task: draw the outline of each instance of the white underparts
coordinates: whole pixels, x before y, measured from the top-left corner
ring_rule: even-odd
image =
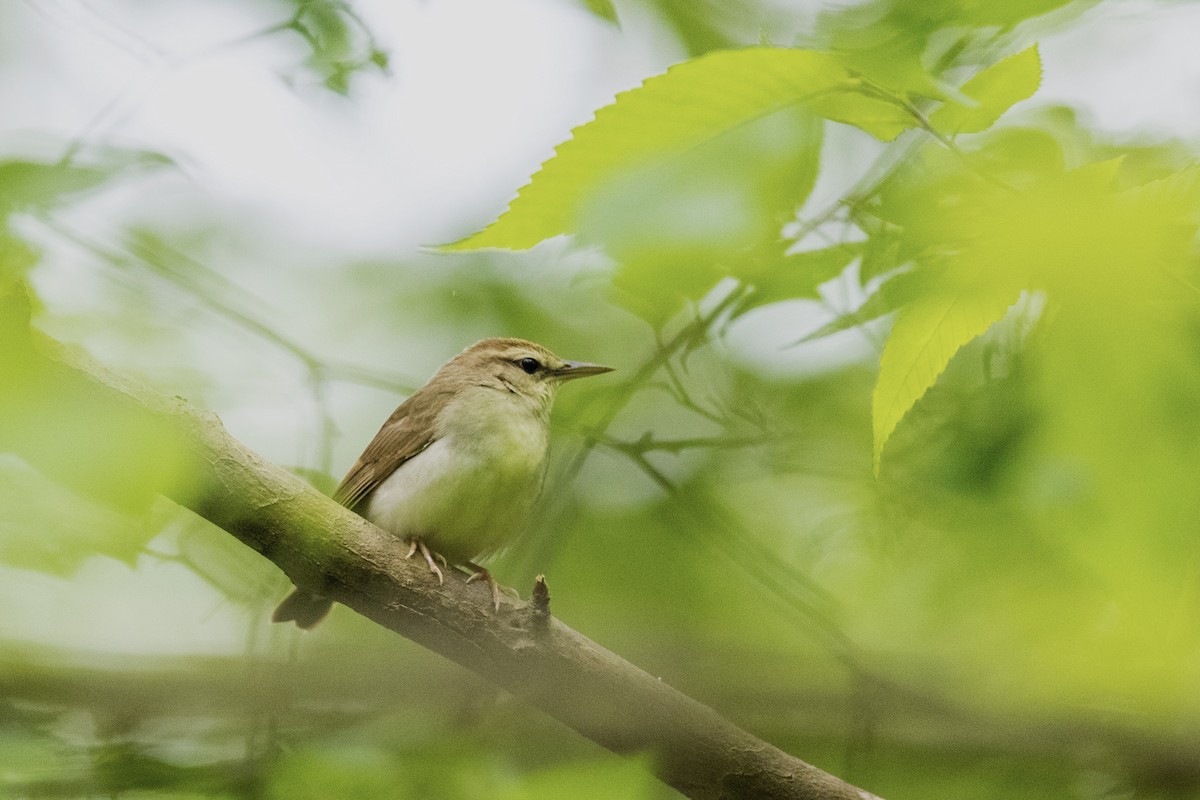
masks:
[[[363,511],[365,517],[403,540],[421,537],[432,550],[459,564],[490,553],[504,546],[524,528],[535,504],[544,475],[548,445],[547,409],[495,390],[480,387],[476,390],[487,394],[460,398],[461,406],[444,410],[443,417],[452,420],[433,444],[400,466],[372,492]]]

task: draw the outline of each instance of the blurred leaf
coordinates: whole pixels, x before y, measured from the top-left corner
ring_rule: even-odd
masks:
[[[49,164],[26,161],[0,161],[0,214],[16,211],[25,211],[49,208],[71,195],[77,194],[100,187],[110,176],[110,171],[99,167],[87,167],[59,164]]]
[[[44,725],[45,721],[38,721],[31,725],[26,718],[32,716],[29,710],[6,704],[0,707],[0,764],[4,768],[0,783],[0,791],[11,791],[13,784],[26,781],[39,775],[56,774],[61,777],[66,770],[61,744],[39,732],[31,734],[30,729],[36,730]]]
[[[304,480],[319,491],[327,496],[332,496],[337,487],[340,479],[323,470],[300,466],[290,466],[289,470]]]
[[[609,800],[614,797],[623,800],[651,800],[662,797],[663,793],[644,758],[607,758],[602,760],[569,764],[532,773],[524,777],[519,787],[496,793],[491,800],[545,800],[549,798],[571,798],[575,800]]]
[[[1173,175],[1126,190],[1120,196],[1122,202],[1140,208],[1153,219],[1161,219],[1169,225],[1174,222],[1189,226],[1200,224],[1200,164],[1195,164]]]
[[[831,120],[856,126],[882,141],[887,142],[915,125],[915,119],[900,103],[890,98],[880,96],[877,92],[861,93],[854,91],[834,91],[814,98],[807,105],[812,111]]]
[[[944,290],[921,297],[901,309],[881,357],[879,375],[873,395],[872,412],[874,435],[874,470],[878,473],[883,449],[897,424],[934,383],[957,351],[1000,319],[1017,299],[1018,291],[1001,287],[969,286],[963,285],[956,290]]]
[[[972,0],[955,0],[946,4],[948,21],[960,20],[969,24],[984,26],[996,25],[1009,27],[1025,20],[1044,15],[1074,3],[1082,9],[1089,5],[1095,4],[1098,0],[1085,0],[1081,3],[1077,0],[1010,0],[1004,3],[979,3]],[[913,8],[922,6],[921,0],[903,0],[903,4]]]
[[[955,352],[1001,317],[1022,289],[1047,288],[1054,307],[1074,307],[1100,325],[1105,313],[1115,313],[1129,303],[1159,302],[1166,274],[1177,274],[1193,243],[1200,211],[1195,169],[1119,195],[1115,189],[1120,160],[1108,160],[1065,173],[1036,176],[1029,187],[1018,192],[973,179],[961,182],[950,172],[930,195],[914,194],[915,203],[905,211],[911,221],[937,211],[937,225],[926,228],[904,221],[907,234],[924,238],[922,248],[946,254],[945,281],[902,308],[884,351],[873,401],[876,472],[884,445],[899,421],[935,381]],[[959,196],[947,204],[948,185],[954,185]]]
[[[621,265],[613,280],[620,302],[653,324],[660,323],[677,311],[685,300],[702,298],[724,275],[755,276],[771,271],[766,265],[777,263],[783,248],[779,232],[811,191],[818,169],[823,122],[802,109],[792,108],[755,120],[667,162],[629,170],[600,187],[579,212],[579,242],[598,244]]]
[[[841,273],[863,250],[863,242],[850,242],[821,249],[784,255],[774,266],[751,275],[735,273],[754,288],[738,306],[739,314],[760,306],[791,299],[819,297],[818,287]]]
[[[998,28],[1008,29],[1020,22],[1047,14],[1073,2],[1080,12],[1097,0],[1019,0],[1015,2],[994,3],[960,0],[932,3],[925,0],[872,0],[868,2],[836,6],[817,17],[815,44],[840,54],[847,66],[899,94],[944,99],[948,93],[943,76],[945,70],[967,60],[976,49],[994,47]]]
[[[388,52],[374,47],[368,54],[368,61],[385,73],[389,72],[391,61],[390,56]]]
[[[113,796],[132,789],[157,789],[164,790],[184,788],[188,786],[188,779],[193,770],[173,764],[147,752],[143,748],[124,742],[111,742],[98,747],[93,752],[94,765],[93,770],[97,789]]]
[[[169,483],[184,480],[189,457],[169,419],[139,412],[113,394],[105,394],[43,354],[29,332],[29,298],[17,286],[0,293],[0,362],[6,366],[0,373],[0,449],[21,454],[23,458],[78,491],[128,512],[143,512]]]
[[[372,34],[351,5],[343,0],[291,0],[296,7],[295,16],[283,27],[299,34],[312,50],[307,65],[322,78],[324,87],[343,96],[349,93],[351,79],[366,68],[375,68],[386,73],[389,66],[389,55],[377,46]]]
[[[629,170],[686,153],[776,111],[800,105],[836,120],[858,125],[871,132],[899,132],[907,120],[888,102],[857,94],[859,87],[832,56],[811,51],[759,47],[712,53],[672,67],[665,74],[648,79],[641,87],[618,95],[615,103],[597,111],[595,120],[574,130],[572,138],[558,147],[555,154],[519,193],[506,212],[486,229],[442,248],[451,251],[494,247],[524,250],[548,238],[575,232],[581,207],[598,187]]]
[[[1064,172],[1068,163],[1061,143],[1053,134],[1040,129],[1024,127],[1007,127],[992,131],[982,144],[971,152],[971,162],[988,174],[998,177],[1016,187],[1025,187],[1039,180],[1042,176]]]
[[[948,135],[979,132],[991,127],[1012,105],[1033,95],[1041,81],[1041,64],[1037,47],[1033,46],[1022,52],[1005,59],[980,72],[961,87],[961,92],[976,103],[972,107],[951,99],[930,115],[929,120],[933,127]]]
[[[274,771],[265,797],[295,800],[319,800],[337,796],[363,799],[412,796],[403,786],[413,779],[405,780],[402,771],[381,753],[368,749],[357,751],[345,749],[328,751],[306,750],[292,753],[282,759]]]
[[[280,575],[274,567],[235,539],[216,529],[205,521],[186,515],[181,522],[177,539],[178,561],[185,565],[204,581],[212,586],[230,602],[252,608],[274,593],[278,593],[280,586]]]
[[[304,26],[309,39],[315,43],[314,54],[324,61],[331,62],[345,61],[352,53],[352,33],[350,27],[350,21],[347,17],[348,7],[339,0],[311,0],[298,4],[297,23]]]
[[[902,272],[887,278],[856,310],[839,316],[794,343],[801,344],[829,336],[871,322],[893,312],[919,297],[922,276]]]
[[[0,162],[0,218],[12,213],[46,210],[81,194],[98,189],[122,173],[136,169],[160,167],[172,163],[165,156],[147,151],[115,148],[98,149],[94,163],[43,162],[15,159]]]
[[[921,61],[929,38],[939,23],[932,16],[932,8],[906,10],[890,0],[877,1],[824,10],[817,19],[816,28],[819,43],[838,55],[848,69],[896,92],[921,94],[927,97],[940,97],[941,89]]]
[[[0,389],[6,389],[5,380],[15,382],[25,379],[35,361],[31,332],[29,325],[32,311],[32,294],[27,284],[20,280],[7,280],[0,283],[0,361],[5,367],[0,373]],[[0,393],[1,401],[4,393]]]
[[[70,575],[86,560],[96,555],[104,555],[133,566],[146,543],[162,530],[163,518],[159,515],[127,515],[88,501],[73,494],[13,459],[0,457],[0,505],[5,511],[0,517],[0,564],[62,576]]]
[[[689,56],[697,56],[716,50],[731,48],[748,42],[738,36],[738,30],[748,21],[753,21],[759,8],[755,0],[639,0],[661,17],[678,38]]]
[[[858,277],[860,285],[865,286],[872,281],[903,266],[907,260],[901,253],[902,240],[894,226],[874,218],[863,220],[860,215],[859,227],[868,235],[858,269]]]
[[[38,262],[40,255],[32,246],[25,241],[14,236],[2,227],[0,227],[0,287],[8,286],[10,282],[24,278],[31,268]]]
[[[37,459],[35,465],[93,498],[130,512],[142,511],[171,482],[183,480],[188,454],[182,448],[176,434],[164,420],[155,420],[132,412],[107,398],[98,397],[57,372],[37,369],[19,383],[0,382],[0,447]]]
[[[610,23],[617,24],[618,20],[616,8],[612,0],[581,0],[584,6],[594,15]]]

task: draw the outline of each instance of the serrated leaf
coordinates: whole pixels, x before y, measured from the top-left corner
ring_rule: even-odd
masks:
[[[949,135],[980,132],[990,127],[1013,105],[1033,95],[1039,87],[1041,79],[1041,63],[1036,45],[1013,56],[1002,60],[978,73],[960,88],[961,93],[975,102],[973,106],[955,101],[949,101],[932,113],[928,119],[934,128]]]
[[[882,354],[879,374],[873,396],[872,412],[874,433],[874,470],[878,475],[883,449],[897,425],[940,376],[955,353],[1005,315],[1007,310],[1018,298],[1019,290],[1005,289],[998,286],[965,286],[957,291],[945,291],[929,294],[901,309]]]
[[[683,154],[772,113],[801,105],[817,113],[873,131],[897,131],[895,120],[883,121],[891,113],[886,102],[857,94],[860,85],[833,56],[806,50],[758,47],[715,52],[672,67],[665,74],[648,79],[642,86],[619,95],[614,103],[598,111],[594,120],[576,129],[533,177],[498,220],[481,231],[442,249],[454,252],[489,247],[525,250],[550,237],[575,232],[581,207],[596,190],[628,170]]]
[[[1145,204],[1154,207],[1159,214],[1192,224],[1200,221],[1200,165],[1193,165],[1175,174],[1119,193],[1120,198],[1127,203]]]

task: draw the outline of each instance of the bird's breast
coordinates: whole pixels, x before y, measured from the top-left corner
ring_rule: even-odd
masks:
[[[441,437],[386,478],[370,495],[364,516],[403,539],[420,537],[451,561],[463,562],[499,549],[523,529],[536,502],[544,475],[548,448],[548,426],[533,414],[509,414],[489,419],[486,410],[468,419],[460,417],[445,427]]]

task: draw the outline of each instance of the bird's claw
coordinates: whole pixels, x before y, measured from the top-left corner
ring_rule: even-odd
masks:
[[[475,571],[467,578],[466,583],[470,583],[478,579],[485,581],[490,591],[491,597],[495,611],[498,612],[500,607],[500,588],[493,579],[487,569],[476,564],[469,562],[466,564]]]
[[[446,559],[440,554],[435,554],[431,552],[422,539],[415,538],[409,541],[409,549],[405,556],[406,560],[419,550],[426,561],[430,571],[437,576],[440,584],[444,584],[444,577],[442,571],[435,562],[434,558],[441,560],[442,564],[446,565]]]
[[[418,550],[425,560],[431,572],[437,576],[440,584],[444,584],[444,576],[442,570],[437,565],[436,561],[440,561],[444,568],[449,569],[448,562],[442,554],[431,551],[421,538],[415,538],[408,541],[409,548],[404,558],[409,560]],[[465,566],[475,571],[465,580],[468,584],[476,580],[481,580],[485,582],[489,590],[494,609],[497,613],[500,608],[501,587],[495,582],[486,568],[472,562],[466,562]],[[520,598],[514,591],[505,587],[506,591]]]

